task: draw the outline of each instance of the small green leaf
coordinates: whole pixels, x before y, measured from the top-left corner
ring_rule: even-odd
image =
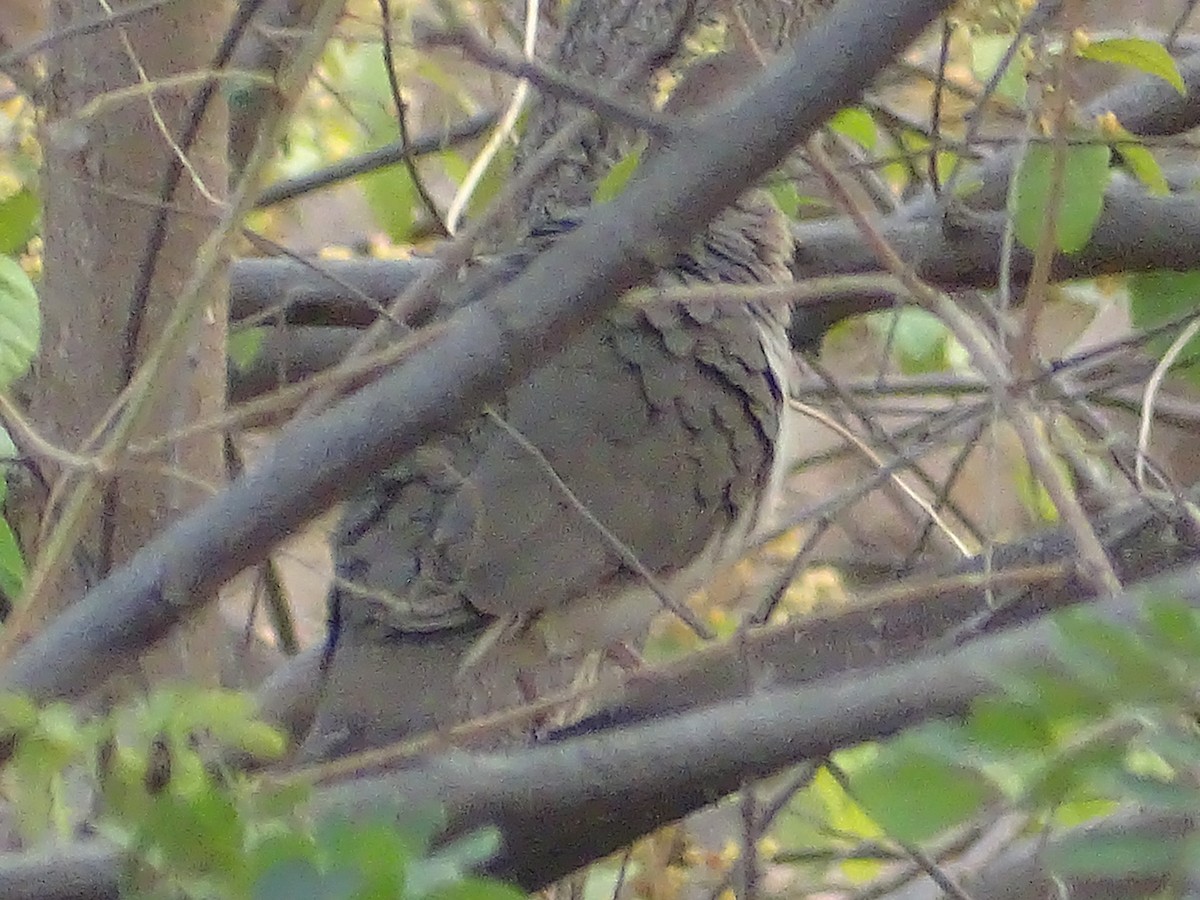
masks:
[[[229,357],[239,372],[244,372],[256,359],[262,347],[265,336],[265,330],[261,328],[250,327],[237,329],[231,332],[228,338],[227,350]]]
[[[975,740],[989,747],[1004,750],[1042,750],[1054,745],[1053,731],[1043,715],[1026,705],[999,698],[984,697],[974,706],[968,725],[968,731]]]
[[[11,527],[5,519],[0,519],[0,591],[14,604],[21,596],[27,575],[27,568],[19,544]]]
[[[1173,659],[1154,648],[1134,630],[1117,626],[1099,619],[1086,610],[1068,610],[1055,618],[1060,634],[1059,658],[1078,679],[1109,690],[1114,703],[1168,703],[1185,699],[1191,689],[1181,682],[1179,668]]]
[[[1174,60],[1166,49],[1158,42],[1137,38],[1112,38],[1089,44],[1081,49],[1080,54],[1083,58],[1126,66],[1163,79],[1173,86],[1180,94],[1186,96],[1187,89]]]
[[[1138,330],[1146,330],[1200,311],[1200,271],[1183,272],[1155,271],[1140,273],[1131,273],[1127,278],[1130,301],[1130,311],[1133,324]],[[1200,337],[1196,337],[1186,344],[1175,360],[1176,368],[1187,367],[1187,376],[1194,381],[1200,377],[1193,364],[1200,358]],[[1161,358],[1177,336],[1178,331],[1172,331],[1149,340],[1146,350],[1156,358]]]
[[[0,731],[7,732],[24,731],[34,727],[37,723],[38,715],[38,708],[27,696],[5,692],[0,694]]]
[[[1051,181],[1054,164],[1055,148],[1045,143],[1034,143],[1029,146],[1019,166],[1015,194],[1014,225],[1017,239],[1030,250],[1036,249],[1041,239],[1045,219],[1051,203],[1059,203],[1055,241],[1057,248],[1067,253],[1077,252],[1087,244],[1103,209],[1104,194],[1110,175],[1109,164],[1112,149],[1106,144],[1088,144],[1068,146],[1065,151],[1061,196],[1052,196]]]
[[[979,772],[913,753],[890,752],[877,763],[854,776],[851,784],[862,805],[889,834],[906,841],[923,841],[963,822],[975,814],[996,793]]]
[[[1130,274],[1128,283],[1131,297],[1131,312],[1134,326],[1142,331],[1200,310],[1200,271],[1180,272],[1154,271]]]
[[[0,387],[8,385],[25,374],[37,350],[40,338],[40,319],[38,298],[32,282],[18,263],[9,257],[0,255]]]
[[[646,145],[644,139],[616,163],[598,184],[594,192],[593,199],[595,203],[605,203],[614,199],[623,192],[629,181],[640,165]]]
[[[1110,739],[1102,739],[1074,746],[1051,759],[1030,779],[1027,789],[1028,802],[1037,807],[1056,806],[1069,799],[1091,799],[1092,793],[1086,788],[1098,778],[1111,778],[1124,770],[1125,746]]]
[[[829,209],[829,202],[816,196],[800,194],[794,182],[788,181],[778,181],[769,185],[768,189],[774,201],[784,215],[792,219],[800,219],[802,210],[808,210],[815,214],[820,214]]]
[[[1184,848],[1182,841],[1165,836],[1145,837],[1130,833],[1120,834],[1088,833],[1082,832],[1068,835],[1047,848],[1047,858],[1054,871],[1074,876],[1117,877],[1139,874],[1152,875],[1170,872],[1181,859]]]
[[[420,197],[408,171],[403,164],[396,164],[364,176],[358,182],[378,225],[393,242],[404,243],[412,235],[420,202]]]
[[[1006,694],[1019,702],[1029,706],[1049,721],[1076,721],[1086,718],[1099,718],[1108,714],[1110,707],[1109,698],[1095,686],[1065,677],[1058,673],[1036,668],[1028,671],[998,673],[997,680],[1004,687]]]
[[[829,122],[829,127],[836,132],[853,141],[861,147],[867,150],[874,150],[878,140],[878,132],[873,118],[869,112],[861,107],[850,107],[839,111]]]
[[[893,345],[899,358],[901,370],[906,374],[919,374],[944,370],[946,366],[946,353],[948,332],[939,319],[924,310],[907,307],[895,313],[889,312],[873,317],[871,321],[878,331],[885,335],[893,328]]]
[[[36,234],[40,216],[40,200],[34,192],[28,189],[23,189],[0,201],[0,253],[11,254],[24,250],[30,239]]]
[[[1172,598],[1152,598],[1145,604],[1144,615],[1148,633],[1147,638],[1165,651],[1191,664],[1200,663],[1200,615],[1188,605]]]
[[[1003,59],[1012,41],[1008,34],[977,35],[971,40],[972,70],[977,80],[982,84],[987,84]],[[1019,49],[1009,63],[996,88],[996,95],[1019,107],[1024,104],[1027,88],[1028,65],[1025,55]]]
[[[1114,139],[1113,148],[1120,158],[1123,166],[1152,194],[1160,196],[1169,194],[1169,185],[1160,165],[1151,150],[1135,136],[1124,128],[1113,118],[1105,124],[1105,133]]]

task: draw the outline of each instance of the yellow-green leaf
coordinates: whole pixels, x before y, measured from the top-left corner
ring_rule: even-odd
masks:
[[[1083,58],[1126,66],[1163,79],[1173,86],[1181,95],[1187,95],[1187,89],[1174,60],[1162,45],[1154,41],[1137,38],[1111,38],[1086,45],[1079,52]]]
[[[265,329],[252,327],[236,329],[229,334],[227,351],[230,359],[238,370],[244,372],[256,359],[261,349],[265,336]]]
[[[1114,139],[1113,147],[1125,168],[1153,195],[1166,195],[1169,191],[1169,185],[1157,160],[1149,148],[1134,135],[1122,126],[1113,117],[1104,127],[1104,132]]]
[[[869,768],[852,776],[851,783],[862,805],[890,835],[906,841],[923,841],[961,824],[976,814],[985,802],[994,798],[995,791],[979,773],[970,769],[917,753],[890,752]]]
[[[593,198],[596,203],[603,203],[611,201],[622,193],[630,179],[639,167],[646,144],[643,140],[615,164],[596,187]]]
[[[27,188],[19,191],[0,202],[0,253],[17,253],[23,250],[30,239],[36,234],[40,215],[40,200],[34,192]]]
[[[863,148],[869,150],[875,149],[878,138],[878,134],[874,120],[870,113],[861,107],[851,107],[839,111],[829,122],[829,127],[836,132],[853,141]]]

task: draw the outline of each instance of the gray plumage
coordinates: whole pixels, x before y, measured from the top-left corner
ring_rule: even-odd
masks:
[[[559,684],[584,657],[623,639],[637,645],[661,603],[545,470],[547,462],[578,500],[682,599],[719,563],[740,554],[780,475],[780,432],[790,368],[784,311],[738,302],[618,307],[506,395],[492,410],[538,449],[544,462],[487,415],[396,464],[349,504],[337,537],[325,690],[304,754],[314,757],[374,746],[521,701],[521,683]],[[752,191],[711,225],[655,282],[663,286],[697,283],[761,284],[790,280],[791,241],[784,219],[764,196]],[[541,231],[527,248],[488,266],[467,290],[464,303],[521,271],[532,255],[570,223],[558,222]]]

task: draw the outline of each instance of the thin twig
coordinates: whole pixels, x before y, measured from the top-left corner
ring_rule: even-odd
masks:
[[[518,83],[497,126],[473,161],[463,181],[452,200],[447,216],[447,226],[452,234],[456,231],[461,217],[484,175],[504,143],[512,134],[528,99],[529,81],[523,78]],[[526,0],[524,35],[522,50],[526,60],[532,60],[536,47],[537,26],[540,12],[538,0]]]
[[[501,71],[528,82],[546,93],[575,104],[607,120],[646,132],[662,140],[668,140],[677,134],[680,126],[658,113],[570,79],[533,59],[520,59],[512,57],[488,45],[472,30],[462,27],[450,31],[430,32],[418,42],[433,47],[451,46],[461,48],[469,58],[483,66]]]
[[[441,236],[449,236],[451,233],[436,204],[425,185],[417,168],[415,158],[411,150],[412,143],[408,127],[407,114],[408,108],[398,81],[391,34],[391,21],[390,0],[379,0],[383,61],[393,102],[395,106],[397,123],[401,143],[405,150],[403,160],[405,167],[422,204],[436,225],[437,231]]]
[[[1149,448],[1156,396],[1166,375],[1184,349],[1200,329],[1200,317],[1192,321],[1175,339],[1156,366],[1145,387],[1139,425],[1135,468],[1136,482],[1139,489],[1146,491],[1146,467]]]

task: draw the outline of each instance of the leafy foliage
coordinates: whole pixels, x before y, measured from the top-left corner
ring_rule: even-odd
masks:
[[[966,721],[926,727],[892,742],[851,776],[854,797],[890,837],[911,843],[987,820],[994,803],[1002,799],[1024,811],[1030,822],[1054,820],[1064,825],[1089,819],[1132,803],[1143,813],[1162,811],[1200,813],[1200,790],[1189,781],[1200,756],[1200,735],[1193,717],[1195,685],[1200,677],[1200,613],[1177,599],[1159,597],[1149,604],[1135,629],[1104,621],[1085,609],[1059,615],[1059,649],[1052,663],[1033,671],[996,673],[999,693],[976,704]],[[1062,875],[1195,874],[1185,839],[1155,841],[1152,850],[1141,836],[1093,838],[1080,832],[1053,847],[1053,870]]]
[[[519,896],[514,890],[475,877],[471,871],[495,853],[496,834],[483,831],[435,848],[439,817],[392,810],[382,801],[377,809],[354,822],[328,817],[313,822],[305,811],[309,791],[301,784],[266,785],[223,768],[219,760],[230,750],[247,751],[264,760],[278,757],[284,749],[282,736],[254,718],[253,702],[247,695],[231,691],[159,690],[143,701],[122,707],[103,717],[82,722],[66,705],[56,704],[40,709],[13,694],[0,697],[0,728],[10,753],[3,784],[28,840],[50,833],[68,838],[83,811],[72,806],[81,766],[94,770],[103,812],[93,827],[127,852],[134,865],[129,875],[131,896],[190,898],[344,898],[348,900],[503,900]]]

